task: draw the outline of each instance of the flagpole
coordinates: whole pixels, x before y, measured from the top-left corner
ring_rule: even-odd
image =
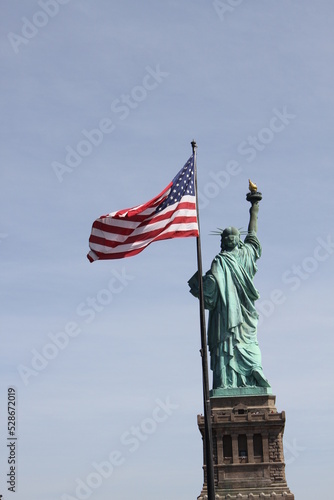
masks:
[[[198,268],[199,290],[200,319],[201,341],[202,372],[203,388],[204,417],[205,429],[205,446],[206,468],[207,489],[208,493],[208,500],[215,500],[214,468],[213,459],[213,443],[212,436],[211,413],[210,397],[209,392],[208,363],[207,348],[205,319],[204,296],[203,290],[201,245],[200,234],[199,212],[198,201],[197,176],[197,160],[196,153],[197,145],[194,139],[191,143],[193,152],[196,202],[197,212],[198,230],[199,234],[197,238],[197,260]]]

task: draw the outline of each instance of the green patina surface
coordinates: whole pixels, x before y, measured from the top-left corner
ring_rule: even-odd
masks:
[[[271,387],[261,387],[258,386],[254,387],[250,387],[224,388],[212,389],[210,392],[210,397],[217,397],[222,398],[220,397],[243,396],[248,396],[267,395],[271,395],[272,391]]]
[[[261,358],[261,354],[257,339],[257,332],[258,316],[254,303],[260,296],[253,283],[253,278],[257,270],[256,261],[260,258],[262,249],[256,234],[257,228],[257,216],[259,205],[256,201],[250,208],[250,221],[247,235],[242,243],[239,231],[231,226],[222,232],[221,252],[214,258],[210,269],[203,278],[203,287],[205,308],[209,310],[208,337],[208,343],[211,361],[210,365],[213,373],[213,387],[212,396],[236,395],[271,394],[270,385],[263,372]],[[194,296],[199,297],[198,272],[189,281],[190,291]]]

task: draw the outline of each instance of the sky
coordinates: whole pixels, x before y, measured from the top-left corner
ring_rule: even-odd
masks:
[[[92,222],[100,215],[146,202],[162,191],[191,155],[191,140],[196,139],[203,267],[206,271],[219,250],[219,238],[210,232],[231,225],[247,229],[249,205],[245,198],[250,177],[264,195],[260,205],[258,234],[263,250],[254,284],[260,292],[258,337],[262,355],[263,368],[275,394],[277,410],[287,412],[284,440],[287,483],[297,500],[327,497],[333,489],[333,293],[334,247],[333,215],[334,9],[331,1],[182,0],[109,2],[105,0],[1,0],[1,161],[2,179],[0,239],[3,284],[1,294],[2,316],[0,366],[0,492],[5,500],[142,499],[195,499],[202,489],[202,444],[196,417],[203,412],[198,301],[188,292],[187,281],[196,270],[196,239],[187,237],[154,243],[137,256],[122,260],[89,262],[86,257]],[[16,442],[8,447],[8,399],[15,402]],[[8,490],[9,459],[15,454],[15,494]]]

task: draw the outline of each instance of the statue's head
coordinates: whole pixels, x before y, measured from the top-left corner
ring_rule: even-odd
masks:
[[[221,234],[221,249],[224,250],[228,250],[226,251],[232,250],[238,246],[240,241],[240,233],[238,229],[234,227],[227,227]]]

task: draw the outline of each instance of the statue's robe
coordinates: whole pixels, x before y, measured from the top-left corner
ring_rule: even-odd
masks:
[[[257,331],[258,315],[253,303],[259,298],[259,294],[254,285],[252,280],[257,270],[256,261],[261,255],[261,245],[255,233],[249,232],[243,244],[241,241],[239,247],[229,251],[223,251],[216,256],[212,263],[211,268],[203,278],[203,285],[205,308],[209,310],[208,339],[213,375],[213,388],[261,386],[271,387],[264,375],[261,364],[261,355],[257,339]],[[198,297],[198,274],[196,273],[189,281],[190,291],[194,296]]]

